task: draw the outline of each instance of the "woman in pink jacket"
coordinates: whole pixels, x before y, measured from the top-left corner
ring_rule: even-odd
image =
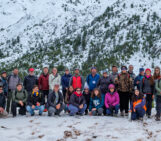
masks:
[[[112,84],[110,84],[108,88],[109,88],[109,92],[107,92],[105,96],[105,100],[106,114],[109,115],[113,116],[114,115],[117,116],[118,115],[119,105],[120,100],[119,97],[118,93],[115,91],[115,86]],[[113,114],[114,110],[116,112]]]

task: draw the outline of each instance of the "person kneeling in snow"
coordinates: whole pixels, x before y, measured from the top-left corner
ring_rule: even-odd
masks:
[[[14,92],[13,90],[12,97],[12,113],[14,118],[17,114],[17,107],[21,108],[19,110],[19,114],[22,115],[26,115],[26,106],[28,94],[26,90],[23,90],[23,88],[22,84],[17,84],[16,90]]]
[[[5,112],[6,100],[3,90],[3,86],[0,86],[0,118],[6,117],[8,115],[6,111]]]
[[[101,93],[99,89],[97,88],[95,88],[92,93],[90,100],[89,111],[91,112],[89,114],[94,116],[99,115],[100,117],[103,113],[104,99],[103,93],[101,96]]]
[[[54,115],[58,115],[62,112],[64,108],[63,101],[63,96],[61,92],[59,90],[59,84],[55,84],[54,87],[53,91],[49,94],[48,99],[48,116],[52,116],[54,113]]]
[[[131,109],[132,114],[131,115],[131,120],[135,120],[139,119],[143,120],[143,116],[145,115],[146,109],[145,102],[146,104],[144,96],[141,92],[140,94],[140,91],[137,89],[136,88],[134,94],[132,98]]]
[[[29,94],[28,101],[28,106],[26,107],[27,111],[32,115],[30,116],[34,116],[35,113],[34,112],[35,110],[39,110],[39,115],[41,116],[44,110],[44,98],[43,94],[39,91],[39,89],[37,85],[35,85],[33,89],[32,93]]]
[[[112,115],[113,117],[113,113],[115,110],[115,115],[117,116],[119,108],[119,103],[120,101],[118,93],[115,91],[115,85],[114,84],[110,84],[108,88],[109,88],[109,92],[107,92],[105,96],[105,100],[106,114],[108,115]]]
[[[81,92],[81,89],[80,88],[76,88],[75,92],[71,95],[70,100],[70,102],[68,103],[70,103],[68,108],[70,112],[70,116],[73,116],[77,113],[81,115],[83,115],[87,107],[85,99]]]

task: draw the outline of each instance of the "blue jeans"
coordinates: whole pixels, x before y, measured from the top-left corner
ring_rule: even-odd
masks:
[[[117,106],[111,107],[106,109],[106,114],[108,115],[112,115],[114,110],[116,115],[117,114],[118,114],[119,109],[119,105],[115,105]]]
[[[139,119],[139,118],[144,116],[145,114],[145,110],[142,108],[138,108],[137,107],[136,112],[132,112],[131,117],[132,121],[133,120]]]
[[[79,108],[71,104],[70,104],[68,108],[70,112],[70,115],[73,116],[77,113],[83,114],[85,111],[87,107],[87,106],[88,105],[84,104],[82,109]]]
[[[31,108],[33,107],[28,105],[26,108],[28,112],[32,115],[34,115],[34,111],[36,110],[40,110],[39,111],[40,116],[43,112],[45,108],[44,105],[39,106],[35,106],[35,108],[33,109]]]

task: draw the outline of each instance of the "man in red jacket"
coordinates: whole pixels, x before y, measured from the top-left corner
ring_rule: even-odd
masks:
[[[38,80],[38,84],[39,88],[42,92],[44,96],[45,103],[45,106],[47,102],[47,98],[45,100],[45,96],[46,98],[48,96],[49,92],[49,72],[48,74],[49,71],[47,67],[44,67],[43,70],[43,72],[40,76]],[[45,108],[44,112],[45,112],[48,110]]]
[[[79,70],[80,69],[76,68],[74,73],[76,73],[70,78],[69,85],[69,86],[73,86],[74,90],[77,88],[80,88],[82,91],[84,87],[84,78],[80,75]]]

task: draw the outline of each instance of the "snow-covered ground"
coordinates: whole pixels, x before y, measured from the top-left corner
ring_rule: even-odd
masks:
[[[155,111],[153,113],[153,117],[150,119],[145,119],[144,122],[139,121],[135,121],[131,122],[128,118],[116,117],[108,117],[104,116],[100,117],[86,116],[81,116],[71,117],[67,115],[63,115],[60,117],[49,117],[45,115],[40,117],[38,116],[31,117],[27,115],[23,117],[19,116],[15,118],[0,119],[0,140],[3,141],[41,141],[39,140],[48,141],[68,141],[72,140],[87,141],[161,141],[161,134],[160,122],[156,122],[154,118]]]

